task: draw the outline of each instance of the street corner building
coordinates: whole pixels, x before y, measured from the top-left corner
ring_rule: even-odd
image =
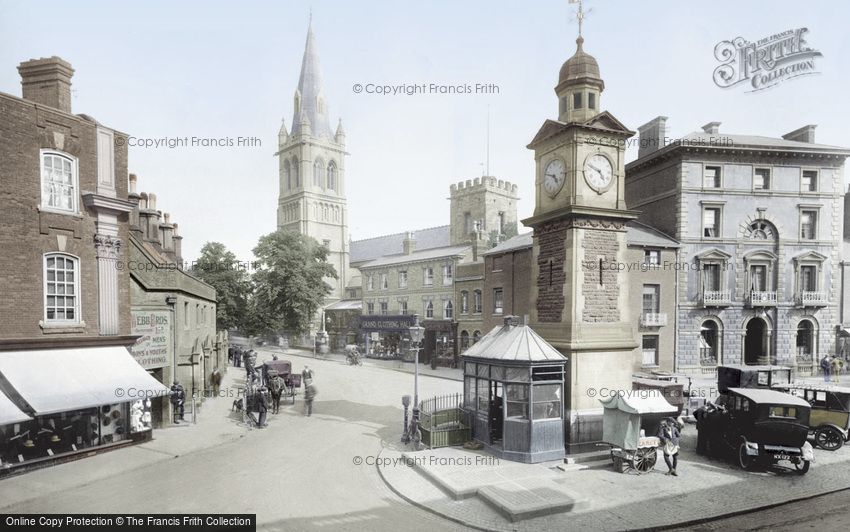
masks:
[[[168,389],[148,374],[132,357],[127,348],[135,342],[130,323],[130,276],[124,267],[128,252],[128,216],[134,207],[128,200],[126,135],[84,114],[71,113],[71,64],[57,57],[25,61],[19,65],[23,97],[0,92],[0,175],[5,188],[0,200],[0,282],[3,292],[0,302],[0,476],[48,462],[84,455],[95,449],[112,448],[151,437],[150,398],[168,393]]]

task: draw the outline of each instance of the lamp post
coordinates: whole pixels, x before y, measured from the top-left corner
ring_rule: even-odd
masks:
[[[412,414],[409,428],[401,440],[405,443],[409,443],[411,439],[411,435],[418,434],[419,406],[418,394],[419,358],[419,352],[424,334],[424,329],[419,323],[418,315],[414,315],[414,323],[409,329],[411,348],[414,349],[414,392]],[[413,443],[418,446],[418,440]]]

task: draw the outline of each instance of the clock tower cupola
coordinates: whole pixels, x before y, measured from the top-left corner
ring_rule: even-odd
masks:
[[[604,89],[604,82],[600,76],[599,66],[595,58],[583,50],[584,37],[580,36],[576,39],[577,48],[575,54],[564,63],[560,70],[558,84],[555,88],[559,103],[558,120],[562,122],[585,122],[600,112],[600,94]]]

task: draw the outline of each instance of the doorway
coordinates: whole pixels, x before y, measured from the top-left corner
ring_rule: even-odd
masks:
[[[767,358],[767,325],[764,319],[760,318],[753,318],[747,323],[746,330],[744,360],[745,364],[752,365],[768,363]]]

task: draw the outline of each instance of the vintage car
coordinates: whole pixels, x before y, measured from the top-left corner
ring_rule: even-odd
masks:
[[[744,388],[730,388],[716,402],[705,407],[696,412],[698,436],[697,441],[697,453],[708,455],[733,454],[741,468],[748,470],[761,466],[769,466],[782,461],[790,462],[799,473],[805,474],[814,458],[812,446],[807,441],[811,408],[809,403],[798,397],[775,390]]]
[[[833,451],[841,448],[850,436],[850,388],[829,385],[809,384],[795,384],[793,385],[781,385],[776,388],[806,400],[811,406],[809,429],[814,435],[815,444],[823,449]]]
[[[770,388],[777,385],[790,384],[791,380],[791,368],[784,366],[775,366],[763,365],[759,366],[739,365],[726,365],[717,367],[718,392],[726,393],[729,388]]]

